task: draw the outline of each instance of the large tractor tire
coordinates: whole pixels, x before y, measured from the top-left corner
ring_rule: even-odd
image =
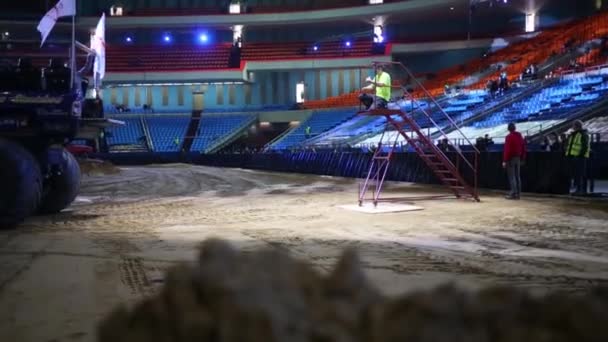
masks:
[[[39,214],[52,214],[57,213],[69,206],[75,199],[79,191],[81,174],[79,165],[74,156],[65,149],[61,149],[59,159],[56,164],[50,166],[49,175],[44,184],[44,189],[39,210]]]
[[[42,179],[39,165],[37,161],[31,153],[18,143],[8,140],[0,138],[0,228],[10,228],[20,223],[27,217],[35,213],[40,203],[42,186]]]

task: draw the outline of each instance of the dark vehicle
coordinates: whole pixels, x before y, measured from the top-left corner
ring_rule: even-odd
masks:
[[[71,204],[77,196],[80,185],[80,168],[74,156],[66,150],[65,146],[73,139],[82,137],[82,132],[87,134],[94,139],[108,122],[103,119],[103,107],[100,99],[85,99],[84,95],[88,86],[88,80],[79,72],[71,76],[71,69],[51,59],[47,68],[35,68],[28,59],[22,58],[17,65],[0,65],[0,228],[13,227],[27,217],[36,213],[48,214],[59,212]],[[73,78],[75,86],[70,85]]]

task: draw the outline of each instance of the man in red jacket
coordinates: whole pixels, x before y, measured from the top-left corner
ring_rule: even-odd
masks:
[[[526,149],[526,143],[521,133],[517,132],[514,123],[509,123],[508,127],[509,133],[506,138],[505,141],[503,156],[503,168],[506,168],[510,187],[510,194],[505,198],[515,200],[520,199],[521,187],[520,168],[526,157],[527,150]]]

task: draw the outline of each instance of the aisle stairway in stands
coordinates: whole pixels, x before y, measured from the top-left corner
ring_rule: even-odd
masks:
[[[202,110],[193,110],[191,114],[190,122],[189,122],[188,126],[182,147],[183,151],[190,151],[200,123],[201,113],[202,115]]]
[[[144,117],[149,130],[154,152],[178,152],[182,150],[183,141],[190,119],[188,115],[180,114],[182,115],[168,115],[164,116],[150,115]]]
[[[303,121],[295,128],[291,130],[274,141],[270,143],[269,149],[281,150],[288,149],[297,146],[308,138],[318,135],[352,118],[356,115],[356,110],[351,107],[349,108],[320,111],[315,111],[308,119]],[[310,127],[310,135],[306,134],[307,127]]]
[[[124,125],[112,126],[107,129],[106,135],[106,139],[110,152],[137,152],[148,151],[148,147],[146,141],[146,136],[144,132],[141,120],[138,116],[118,116],[114,117],[110,117],[124,122]]]
[[[243,113],[233,114],[203,114],[200,119],[198,129],[190,150],[203,153],[207,153],[229,142],[228,139],[231,137],[236,138],[234,135],[239,131],[251,125],[256,119],[256,115]]]

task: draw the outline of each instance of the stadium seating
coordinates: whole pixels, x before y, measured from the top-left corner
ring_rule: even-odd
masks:
[[[190,115],[181,115],[179,116],[146,116],[144,117],[149,130],[153,146],[153,150],[156,152],[175,152],[180,151],[190,119]]]
[[[126,125],[112,126],[108,129],[107,140],[108,146],[117,145],[141,145],[143,140],[145,140],[145,135],[140,117],[127,117],[121,116],[115,118],[118,120],[123,121]]]
[[[252,120],[254,116],[250,114],[203,114],[199,122],[196,136],[193,140],[191,151],[197,151],[204,152],[222,140],[222,138],[234,133]]]
[[[466,78],[477,74],[482,75],[468,88],[475,89],[485,88],[487,81],[498,77],[499,73],[506,72],[510,81],[516,80],[529,65],[533,64],[538,65],[551,57],[566,51],[565,45],[576,45],[601,37],[608,32],[608,14],[602,13],[575,22],[545,30],[534,37],[520,42],[514,43],[505,48],[464,64],[438,71],[433,78],[422,83],[432,96],[442,95],[446,84],[453,86],[461,83]],[[348,94],[341,97],[329,99],[336,107],[336,103],[341,103],[354,96],[352,94]],[[426,97],[426,93],[419,89],[415,89],[413,95],[418,98]],[[324,104],[320,102],[309,104],[313,109],[317,106],[331,107],[332,104]],[[501,64],[505,67],[497,67]]]
[[[307,42],[267,43],[259,43],[251,42],[246,44],[242,50],[242,60],[276,60],[287,59],[310,58],[327,58],[360,57],[371,56],[372,42],[368,40],[355,40],[350,47],[346,47],[342,41],[325,42],[317,44],[318,50],[314,51],[314,43]]]
[[[280,150],[289,148],[298,145],[308,138],[306,134],[306,128],[310,126],[310,133],[311,137],[318,135],[355,116],[357,111],[352,108],[343,109],[320,111],[315,111],[306,121],[301,122],[299,126],[288,132],[273,143],[270,147],[272,149]]]
[[[231,44],[217,44],[209,46],[200,46],[190,45],[178,46],[174,45],[130,46],[108,45],[107,52],[107,69],[111,72],[157,71],[203,70],[208,69],[219,69],[228,68],[228,64],[230,52]]]
[[[357,117],[340,125],[326,134],[320,139],[316,139],[315,145],[340,145],[346,142],[351,142],[364,139],[364,145],[377,143],[386,125],[386,118],[363,119]],[[455,122],[461,122],[471,117],[480,109],[485,108],[493,102],[484,90],[476,90],[451,98],[440,98],[439,103]],[[423,101],[416,101],[413,108],[412,102],[401,100],[388,107],[398,106],[402,110],[413,115],[420,128],[428,129],[430,133],[437,131],[431,128],[435,126],[431,121],[431,119],[440,126],[445,126],[449,124],[448,119],[438,108]],[[430,118],[420,110],[413,111],[419,105],[426,113],[430,115]]]
[[[490,127],[510,122],[518,122],[532,120],[557,120],[566,118],[571,112],[577,109],[586,107],[595,102],[603,95],[607,93],[607,90],[603,89],[608,83],[604,82],[602,77],[584,77],[561,81],[557,85],[543,89],[529,97],[521,101],[517,102],[501,111],[493,114],[486,118],[474,124],[477,127]]]
[[[518,122],[519,130],[527,135],[532,135],[568,119],[574,114],[591,106],[606,98],[608,91],[608,79],[601,76],[592,76],[583,73],[569,76],[561,80],[557,84],[544,88],[500,111],[494,113],[475,122],[471,125],[462,129],[466,136],[471,139],[488,134],[494,138],[495,142],[500,143],[506,134],[506,124],[510,122]],[[456,139],[462,136],[452,133],[447,137]]]

